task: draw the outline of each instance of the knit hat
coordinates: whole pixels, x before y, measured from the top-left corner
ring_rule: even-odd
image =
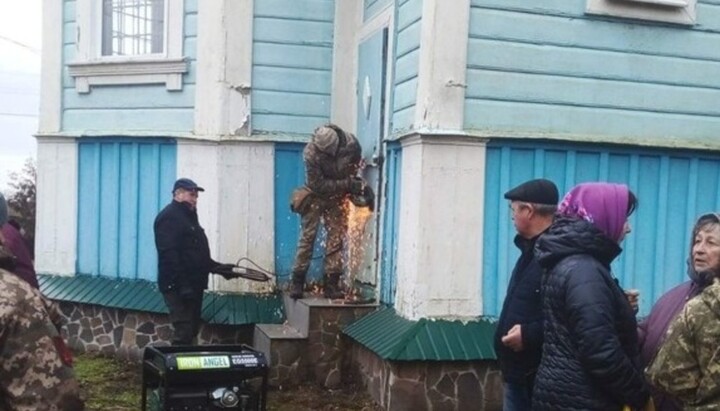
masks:
[[[315,129],[313,136],[312,141],[319,150],[327,154],[334,155],[337,151],[339,143],[339,138],[337,132],[330,127],[326,126],[322,126]]]
[[[4,225],[8,220],[8,212],[7,203],[2,193],[0,193],[0,226]]]
[[[557,187],[552,181],[545,179],[535,179],[523,183],[512,189],[504,194],[504,198],[513,201],[520,201],[530,203],[548,205],[557,205],[559,199],[559,195]]]
[[[625,184],[618,184],[594,182],[595,183],[583,183],[576,186],[567,193],[559,207],[558,214],[583,219],[591,223],[609,238],[617,242],[621,239],[628,216],[629,190]]]

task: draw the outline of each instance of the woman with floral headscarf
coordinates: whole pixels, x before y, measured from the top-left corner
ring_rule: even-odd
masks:
[[[633,409],[642,409],[649,400],[649,391],[639,364],[635,314],[624,293],[610,273],[610,263],[622,252],[619,244],[630,229],[627,218],[634,211],[637,201],[625,185],[602,183],[585,183],[574,187],[562,201],[555,220],[546,233],[537,240],[535,253],[539,263],[546,271],[543,280],[544,345],[541,363],[538,370],[533,398],[533,410],[621,410],[626,404]]]

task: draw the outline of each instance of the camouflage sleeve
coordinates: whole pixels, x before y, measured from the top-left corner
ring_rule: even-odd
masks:
[[[351,183],[350,179],[344,179],[338,180],[329,178],[323,174],[321,166],[322,159],[318,153],[307,146],[304,152],[304,159],[306,170],[306,184],[313,192],[323,196],[341,195],[346,194],[350,191],[350,187]]]
[[[77,381],[74,377],[72,369],[62,362],[53,338],[58,336],[58,331],[51,322],[40,293],[20,279],[10,277],[0,270],[0,277],[3,285],[0,289],[4,298],[0,304],[0,324],[2,328],[0,336],[0,404],[5,404],[14,410],[45,410],[80,411],[84,408]]]
[[[697,395],[702,372],[695,353],[695,336],[691,326],[687,305],[674,321],[669,329],[667,337],[659,350],[657,355],[648,368],[646,374],[652,385],[673,396],[686,404],[695,402]]]

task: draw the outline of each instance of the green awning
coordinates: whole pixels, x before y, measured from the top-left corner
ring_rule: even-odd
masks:
[[[53,300],[95,305],[126,310],[167,314],[167,309],[156,283],[144,280],[117,279],[99,276],[89,276],[85,275],[65,276],[38,274],[40,288],[44,295]],[[264,294],[244,293],[228,293],[206,292],[203,301],[202,319],[211,324],[241,325],[246,324],[282,324],[285,319],[282,298],[279,293]]]
[[[378,310],[349,325],[342,331],[348,336],[386,360],[409,361],[417,360],[426,361],[463,361],[496,359],[493,344],[493,338],[495,330],[495,323],[486,319],[465,322],[444,320],[422,319],[415,321],[404,319],[391,308],[379,308]]]

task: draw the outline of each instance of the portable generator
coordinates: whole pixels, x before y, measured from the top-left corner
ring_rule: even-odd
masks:
[[[246,345],[210,345],[208,346],[180,346],[148,347],[144,350],[142,381],[142,411],[200,411],[221,410],[266,411],[268,364],[264,354]]]

